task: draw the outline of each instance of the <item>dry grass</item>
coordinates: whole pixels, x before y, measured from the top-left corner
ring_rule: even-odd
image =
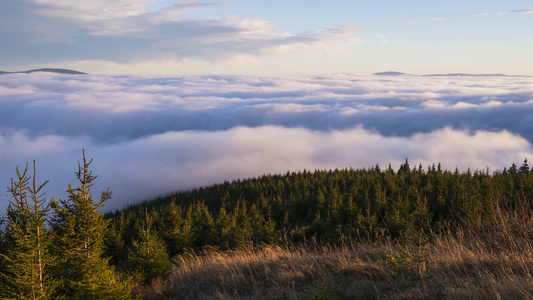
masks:
[[[143,294],[148,299],[361,299],[533,299],[533,212],[529,209],[516,209],[512,211],[498,212],[496,220],[489,226],[465,229],[453,228],[433,237],[426,243],[413,243],[413,235],[406,235],[403,239],[393,242],[385,238],[379,242],[345,243],[342,247],[321,246],[316,250],[307,250],[303,247],[282,248],[273,246],[260,247],[250,251],[219,251],[215,249],[206,249],[199,253],[189,253],[175,258],[175,267],[169,279],[153,281],[150,285],[137,288],[137,292]]]

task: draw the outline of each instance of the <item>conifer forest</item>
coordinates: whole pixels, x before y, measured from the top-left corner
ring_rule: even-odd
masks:
[[[65,186],[68,192],[66,200],[45,196],[47,181],[37,182],[36,164],[17,167],[7,191],[11,200],[1,219],[0,244],[0,299],[192,299],[242,299],[247,298],[332,299],[416,297],[470,298],[468,293],[450,292],[447,281],[438,282],[429,270],[441,263],[430,261],[444,241],[449,244],[467,243],[466,235],[471,234],[469,241],[480,240],[493,251],[510,251],[497,245],[497,234],[504,224],[519,224],[528,219],[533,203],[533,172],[526,160],[520,165],[512,165],[502,170],[444,170],[439,164],[410,166],[408,159],[396,170],[389,165],[360,169],[315,170],[263,175],[255,178],[225,182],[192,190],[182,191],[129,206],[121,210],[104,213],[103,206],[113,198],[111,189],[98,193],[91,189],[97,177],[84,153],[75,172],[75,182]],[[347,273],[330,265],[317,259],[312,267],[323,271],[303,270],[278,282],[292,283],[284,290],[283,283],[271,284],[273,275],[257,275],[250,264],[248,278],[239,285],[235,279],[222,284],[220,278],[205,286],[214,290],[197,290],[203,281],[195,277],[194,265],[207,258],[227,256],[228,261],[237,257],[263,257],[265,267],[268,255],[291,253],[293,259],[358,253],[369,248],[350,267],[373,265],[371,270],[354,269]],[[509,296],[527,296],[532,290],[516,288]],[[507,295],[497,289],[487,297]],[[355,282],[358,286],[352,293],[348,287]],[[530,236],[529,230],[515,240]],[[307,285],[304,290],[298,290],[297,284]],[[530,257],[523,267],[531,268]],[[345,278],[352,278],[350,283],[342,283]],[[517,268],[513,274],[526,271]]]

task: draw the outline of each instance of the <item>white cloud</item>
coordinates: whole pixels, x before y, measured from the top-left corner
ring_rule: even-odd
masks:
[[[533,77],[469,76],[368,76],[341,74],[324,77],[289,78],[237,76],[189,76],[160,78],[132,76],[63,76],[46,73],[0,75],[0,157],[0,185],[7,186],[15,166],[36,159],[40,179],[51,179],[49,196],[62,196],[67,183],[74,181],[72,173],[84,147],[95,160],[94,170],[100,175],[99,190],[110,186],[115,192],[116,202],[109,203],[112,208],[158,194],[238,178],[303,169],[357,167],[391,163],[396,167],[407,158],[415,164],[429,165],[440,161],[446,168],[502,168],[532,157],[533,127]],[[0,203],[3,207],[6,198],[1,196]]]
[[[94,189],[95,194],[109,186],[114,192],[115,200],[108,203],[108,209],[115,209],[130,203],[169,192],[201,186],[238,178],[245,178],[268,173],[282,173],[290,171],[354,167],[369,167],[378,164],[385,166],[391,163],[396,168],[407,158],[414,164],[422,164],[424,168],[433,163],[441,162],[445,168],[482,169],[486,167],[501,168],[515,162],[519,162],[533,154],[531,144],[521,137],[505,131],[493,132],[482,131],[470,132],[446,128],[428,133],[421,133],[408,137],[388,137],[360,128],[329,131],[317,131],[301,128],[288,128],[272,126],[265,126],[256,128],[238,127],[224,131],[202,131],[166,132],[127,142],[105,145],[95,144],[86,139],[46,136],[34,139],[20,132],[0,137],[0,143],[9,145],[9,151],[3,150],[0,177],[0,183],[8,184],[8,178],[14,176],[14,163],[22,166],[25,160],[36,158],[40,179],[51,179],[48,189],[48,195],[62,197],[67,184],[74,181],[72,172],[81,156],[81,149],[86,147],[87,155],[95,158],[93,168],[99,179]],[[33,149],[29,153],[23,149]]]
[[[354,36],[353,26],[348,25],[329,27],[318,31],[283,34],[274,33],[277,24],[257,17],[227,16],[205,19],[188,19],[185,14],[189,10],[218,7],[227,2],[180,1],[171,6],[152,11],[146,8],[161,1],[152,0],[86,1],[79,0],[67,1],[37,0],[5,0],[9,9],[0,11],[0,26],[5,29],[0,32],[0,38],[7,47],[0,47],[0,56],[9,57],[10,66],[24,65],[68,63],[90,61],[125,64],[160,63],[172,62],[175,66],[188,59],[212,62],[247,61],[263,56],[276,55],[280,53],[292,53],[308,48],[313,50],[307,54],[312,55],[326,51],[325,45],[340,44],[336,49],[345,47],[347,41],[358,41]]]
[[[474,14],[471,16],[476,17],[480,17],[489,16],[492,14],[488,13],[483,13],[479,14]]]
[[[419,23],[422,21],[418,19],[412,19],[414,20],[410,20],[400,23],[403,24],[412,24]]]
[[[528,8],[530,9],[523,9],[513,10],[509,12],[516,13],[532,14],[533,14],[533,8]]]
[[[385,43],[393,42],[397,42],[397,40],[396,39],[392,39],[392,40],[388,38],[385,36],[379,35],[374,36],[378,39],[378,41]]]

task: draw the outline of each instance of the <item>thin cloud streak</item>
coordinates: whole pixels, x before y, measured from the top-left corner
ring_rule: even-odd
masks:
[[[528,8],[530,9],[523,9],[513,10],[509,12],[516,13],[532,14],[533,14],[533,8]]]

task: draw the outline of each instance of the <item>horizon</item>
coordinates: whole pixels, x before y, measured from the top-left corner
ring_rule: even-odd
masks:
[[[532,75],[514,74],[492,73],[466,73],[462,72],[440,73],[432,73],[416,74],[393,70],[388,70],[386,71],[381,71],[368,74],[354,73],[347,72],[326,74],[309,74],[305,76],[279,76],[282,77],[294,78],[303,77],[332,76],[339,75],[370,75],[393,76],[399,76],[403,75],[412,76],[498,76],[521,77],[532,77]],[[94,73],[89,73],[82,70],[77,70],[60,68],[45,67],[26,70],[14,70],[5,71],[0,69],[0,72],[5,73],[28,73],[43,72],[56,73],[60,74],[64,71],[69,72],[78,72],[83,74],[71,74],[74,75],[108,75],[121,76],[136,75],[134,74],[108,74],[96,72]],[[213,76],[217,75],[228,76],[237,76],[242,74],[207,74],[199,74],[205,76]],[[176,74],[174,75],[166,75],[166,77],[194,76],[194,74]],[[156,77],[156,75],[147,74],[143,76],[153,77]],[[264,77],[268,76],[254,75],[249,76]],[[142,76],[144,75],[137,75]]]

